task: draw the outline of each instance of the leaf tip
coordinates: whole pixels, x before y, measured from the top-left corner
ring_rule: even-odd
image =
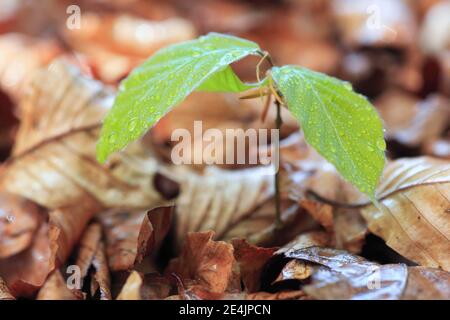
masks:
[[[96,146],[96,157],[97,161],[101,164],[104,164],[106,161],[109,155],[109,151],[108,153],[107,148],[104,144],[103,138],[101,137],[97,143]]]

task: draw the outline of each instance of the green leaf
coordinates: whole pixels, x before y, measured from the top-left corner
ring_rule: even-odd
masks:
[[[367,194],[374,200],[376,187],[385,164],[385,150],[386,146],[381,121],[375,109],[365,97],[354,92],[350,84],[314,71],[294,66],[287,66],[273,69],[272,76],[290,111],[299,121],[304,132],[306,140],[325,158],[332,163],[341,174],[361,191]]]
[[[259,50],[257,43],[231,36],[212,33],[194,40],[170,46],[159,51],[134,71],[122,82],[113,106],[104,121],[97,147],[97,160],[103,163],[110,154],[125,147],[129,143],[143,135],[150,127],[168,112],[170,108],[180,103],[192,92],[204,84],[203,90],[209,90],[220,91],[224,90],[237,91],[246,90],[246,85],[237,83],[236,77],[231,69],[226,69],[230,64],[249,55],[256,55]],[[233,79],[227,83],[226,79]]]
[[[217,72],[211,76],[197,88],[198,91],[219,92],[240,92],[254,88],[260,86],[264,84],[264,79],[259,83],[243,83],[239,78],[234,72],[230,66],[226,66],[223,70]]]

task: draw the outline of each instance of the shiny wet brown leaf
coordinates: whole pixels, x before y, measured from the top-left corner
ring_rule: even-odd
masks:
[[[189,233],[186,238],[179,258],[173,259],[165,272],[168,277],[174,274],[181,279],[183,286],[197,285],[210,292],[217,293],[224,293],[233,281],[233,266],[235,262],[233,254],[233,245],[220,241],[212,241],[214,234],[211,230],[206,232]]]
[[[246,292],[251,293],[258,291],[261,281],[260,277],[261,277],[263,267],[272,256],[276,249],[274,248],[267,248],[259,247],[249,244],[246,240],[240,239],[235,239],[231,242],[234,248],[234,255],[239,267],[240,275],[245,288]]]
[[[449,279],[450,273],[438,269],[421,267],[408,267],[403,264],[393,264],[381,265],[351,254],[345,251],[323,247],[311,246],[305,248],[284,250],[283,257],[294,258],[284,266],[276,281],[292,280],[305,281],[301,288],[311,297],[317,299],[351,299],[355,300],[378,299],[450,299],[450,283]]]

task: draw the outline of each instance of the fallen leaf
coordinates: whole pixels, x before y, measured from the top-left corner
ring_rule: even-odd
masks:
[[[106,251],[108,258],[110,268],[112,272],[129,270],[141,262],[145,256],[151,252],[155,252],[168,232],[171,224],[172,207],[161,207],[148,212],[134,212],[119,210],[109,210],[99,215],[98,218],[104,229],[106,241]]]
[[[98,82],[81,76],[76,68],[58,60],[50,65],[49,69],[38,72],[33,78],[29,94],[21,102],[22,119],[14,149],[13,157],[6,164],[1,183],[7,191],[24,196],[48,208],[66,207],[89,194],[95,198],[98,204],[107,208],[113,207],[148,208],[163,204],[158,193],[153,188],[151,182],[156,171],[156,163],[154,159],[144,160],[142,145],[137,144],[119,158],[112,159],[109,167],[99,165],[95,159],[95,145],[99,128],[104,115],[110,107],[114,96]]]
[[[214,234],[212,231],[205,232],[189,233],[185,240],[180,257],[171,261],[165,272],[168,276],[174,274],[181,279],[183,285],[188,287],[197,285],[207,291],[215,293],[222,293],[226,291],[229,286],[233,281],[233,266],[235,262],[233,254],[233,245],[220,241],[212,241]]]
[[[26,199],[25,198],[4,192],[0,194],[0,258],[6,258],[15,254],[19,253],[27,248],[33,240],[41,222],[45,217],[45,210],[33,202]]]
[[[347,209],[341,210],[337,209],[335,213],[334,218],[334,224],[333,228],[334,234],[334,242],[337,249],[344,249],[355,254],[360,253],[365,242],[365,239],[368,232],[367,224],[361,214],[360,210],[356,209]]]
[[[88,274],[89,268],[91,267],[94,256],[97,250],[102,236],[102,232],[101,225],[97,223],[93,223],[88,226],[84,232],[79,243],[77,258],[75,264],[80,268],[81,276],[80,282],[83,283],[84,279]]]
[[[166,278],[162,277],[157,274],[149,274],[143,275],[136,271],[132,271],[129,276],[126,282],[116,300],[146,300],[165,299],[169,295],[171,288],[170,282]]]
[[[406,288],[402,298],[405,300],[431,300],[443,299],[447,300],[450,299],[450,273],[436,269],[424,267],[408,267],[408,280]]]
[[[260,286],[262,270],[264,266],[276,250],[275,248],[267,248],[259,247],[249,244],[246,240],[240,239],[235,239],[231,242],[234,248],[234,256],[238,264],[241,278],[247,293],[257,292]]]
[[[99,291],[101,300],[112,300],[111,289],[111,282],[109,268],[107,258],[105,252],[105,247],[102,241],[98,245],[98,246],[92,261],[92,264],[95,270],[92,277],[91,282],[91,295],[95,296],[97,290]]]
[[[0,260],[0,273],[10,289],[14,296],[31,296],[43,285],[50,271],[54,269],[55,265],[55,258],[50,245],[50,238],[54,239],[56,236],[56,229],[49,231],[49,227],[46,223],[41,225],[37,233],[31,246],[26,250],[8,259],[4,259]]]
[[[301,201],[301,206],[319,223],[328,231],[332,231],[334,227],[333,207],[327,204],[320,203],[316,201],[306,199]]]
[[[281,248],[277,250],[275,254],[285,254],[310,247],[317,246],[328,246],[331,240],[329,234],[325,232],[317,231],[312,231],[305,233],[300,234],[294,239],[286,244]]]
[[[380,203],[380,208],[370,205],[362,209],[362,213],[367,222],[370,231],[384,239],[389,246],[405,257],[424,266],[441,268],[450,271],[450,222],[449,218],[450,198],[450,164],[446,161],[425,157],[410,159],[401,159],[390,163],[386,168],[377,193]]]
[[[39,228],[49,233],[46,240],[35,241],[39,248],[37,252],[26,250],[20,257],[14,257],[14,261],[0,260],[0,268],[8,271],[4,278],[13,291],[24,289],[23,294],[28,295],[32,289],[42,286],[48,273],[65,262],[90,219],[105,208],[123,207],[148,209],[165,202],[154,188],[152,182],[157,169],[155,159],[144,160],[142,145],[136,145],[117,159],[113,160],[109,167],[100,166],[95,159],[95,145],[101,120],[112,103],[113,95],[99,83],[81,76],[77,69],[63,61],[57,60],[48,69],[39,71],[32,79],[29,89],[29,93],[21,102],[22,121],[17,137],[12,158],[8,160],[2,172],[1,187],[7,192],[27,198],[48,209],[48,225]],[[23,260],[27,261],[27,268],[10,268]],[[37,236],[44,238],[44,234],[41,230]],[[25,287],[15,283],[27,283]],[[46,261],[35,261],[38,257]],[[40,269],[33,271],[35,267]]]
[[[181,184],[181,194],[176,200],[176,226],[177,244],[180,245],[188,232],[214,230],[216,234],[215,239],[229,238],[230,233],[234,237],[242,238],[237,234],[233,233],[233,228],[236,228],[247,219],[251,221],[255,210],[273,195],[273,176],[269,175],[266,168],[253,168],[229,171],[213,167],[206,168],[203,174],[193,172],[184,167],[174,167],[172,171],[165,174]],[[274,221],[272,217],[268,225]],[[270,216],[274,217],[273,210]]]
[[[329,248],[313,246],[300,249],[288,250],[283,253],[283,257],[294,258],[284,267],[277,281],[288,280],[308,281],[300,288],[314,299],[351,299],[355,300],[378,299],[450,299],[450,273],[438,269],[419,267],[408,267],[403,264],[395,264],[381,265],[351,254],[345,251]]]
[[[37,296],[37,300],[83,300],[84,298],[80,291],[70,290],[67,286],[66,282],[59,271],[55,269],[49,276],[45,283],[40,290]]]
[[[2,278],[0,278],[0,300],[15,300],[14,296],[12,296],[6,284]]]

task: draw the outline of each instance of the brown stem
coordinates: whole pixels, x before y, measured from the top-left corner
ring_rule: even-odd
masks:
[[[275,191],[275,200],[276,220],[276,228],[282,228],[281,210],[281,206],[280,185],[280,177],[279,170],[280,154],[279,143],[276,144],[275,153],[276,159],[278,163],[278,167],[276,168],[276,172],[274,177]],[[276,117],[275,121],[276,129],[280,132],[281,127],[282,123],[281,114],[281,106],[278,100],[275,100],[276,110]]]

